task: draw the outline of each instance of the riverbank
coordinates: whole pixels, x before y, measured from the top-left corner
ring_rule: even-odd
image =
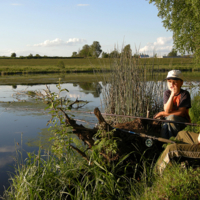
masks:
[[[16,74],[49,73],[67,73],[74,72],[78,73],[85,72],[92,72],[95,70],[100,70],[104,69],[106,70],[110,70],[110,65],[114,62],[114,58],[108,59],[110,58],[103,58],[94,59],[90,58],[76,59],[44,59],[46,58],[40,59],[22,59],[16,58],[18,59],[0,59],[0,71],[1,75],[12,74]],[[183,71],[200,71],[200,64],[195,64],[191,58],[145,58],[136,60],[135,61],[133,57],[133,61],[142,66],[150,67],[150,68],[154,67],[155,70],[160,71],[167,71],[171,69],[179,69]],[[61,61],[64,65],[58,65]]]

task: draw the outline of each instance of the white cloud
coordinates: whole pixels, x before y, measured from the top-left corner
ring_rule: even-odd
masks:
[[[0,147],[0,153],[10,152],[14,152],[20,147],[16,146],[18,147],[12,146],[3,146],[5,147]]]
[[[89,4],[77,4],[77,6],[89,6]]]
[[[172,37],[160,37],[158,38],[157,38],[156,42],[151,43],[147,43],[144,47],[139,50],[140,53],[146,53],[153,54],[154,52],[158,52],[167,53],[171,51],[173,45],[173,41]]]
[[[56,40],[47,40],[42,43],[36,44],[35,44],[32,46],[39,47],[50,47],[61,46],[65,45],[69,46],[77,44],[80,44],[86,42],[86,40],[84,39],[75,38],[71,38],[67,41],[62,40],[58,38],[54,39]]]

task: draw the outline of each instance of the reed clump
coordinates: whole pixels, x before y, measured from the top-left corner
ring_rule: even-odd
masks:
[[[105,81],[107,85],[103,90],[103,100],[105,105],[105,109],[107,113],[117,114],[122,115],[128,115],[146,117],[148,110],[151,117],[157,112],[163,109],[163,93],[166,88],[166,84],[162,81],[164,76],[159,71],[159,66],[153,65],[146,65],[144,61],[141,63],[139,58],[134,58],[130,55],[124,54],[122,52],[120,58],[113,58],[113,61],[110,66],[110,71],[112,71],[111,76],[107,76]]]

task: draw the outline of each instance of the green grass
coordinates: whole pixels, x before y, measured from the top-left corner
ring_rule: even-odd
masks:
[[[166,168],[162,176],[153,173],[152,167],[145,167],[145,163],[142,167],[143,171],[139,179],[135,179],[134,174],[138,171],[134,167],[131,172],[132,176],[127,176],[126,166],[124,165],[122,160],[114,164],[107,164],[101,161],[98,155],[92,157],[90,166],[85,160],[80,159],[77,155],[70,151],[63,157],[59,159],[54,155],[39,151],[38,154],[28,153],[28,157],[24,163],[20,159],[20,153],[18,153],[18,161],[15,167],[15,173],[11,176],[10,181],[11,185],[4,193],[2,199],[16,200],[43,199],[74,199],[96,200],[103,199],[139,200],[170,199],[200,199],[200,169],[186,168],[181,167],[181,165],[176,164],[171,167]]]
[[[25,85],[44,84],[49,84],[58,83],[58,79],[61,78],[61,82],[68,83],[87,82],[94,82],[101,81],[103,80],[102,75],[98,74],[90,73],[55,73],[51,74],[47,73],[48,74],[25,74],[21,75],[17,74],[13,75],[8,75],[0,76],[0,84],[3,85]]]
[[[49,73],[68,72],[77,72],[93,71],[94,69],[99,70],[103,68],[110,69],[110,65],[114,59],[105,59],[107,58],[101,59],[102,58],[96,59],[91,58],[77,59],[48,59],[42,58],[44,59],[0,59],[0,71],[2,74],[9,73],[44,73],[51,72]],[[166,71],[172,69],[179,69],[187,71],[196,71],[200,70],[200,65],[195,64],[191,58],[155,58],[157,59],[151,58],[147,58],[143,59],[139,59],[139,63],[150,67],[157,66],[161,69]],[[58,67],[58,62],[63,62],[65,67]]]
[[[152,187],[146,187],[143,194],[140,199],[146,200],[167,199],[172,199],[176,200],[183,199],[185,200],[190,199],[192,200],[200,198],[200,168],[195,169],[191,168],[187,169],[182,169],[181,165],[175,165],[166,169],[165,169],[164,173],[162,176],[158,176],[155,180]]]

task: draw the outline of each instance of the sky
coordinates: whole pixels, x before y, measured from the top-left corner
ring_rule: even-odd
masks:
[[[71,56],[74,51],[78,51],[86,44],[91,45],[95,40],[100,43],[102,51],[109,53],[116,48],[120,51],[125,45],[130,44],[133,52],[145,53],[151,56],[155,53],[159,56],[165,55],[171,51],[173,43],[172,32],[168,31],[163,27],[162,20],[157,16],[158,11],[155,5],[149,4],[148,0],[60,0],[0,0],[0,56],[9,56],[14,52],[19,56],[26,56],[30,54],[35,54],[51,56]]]

